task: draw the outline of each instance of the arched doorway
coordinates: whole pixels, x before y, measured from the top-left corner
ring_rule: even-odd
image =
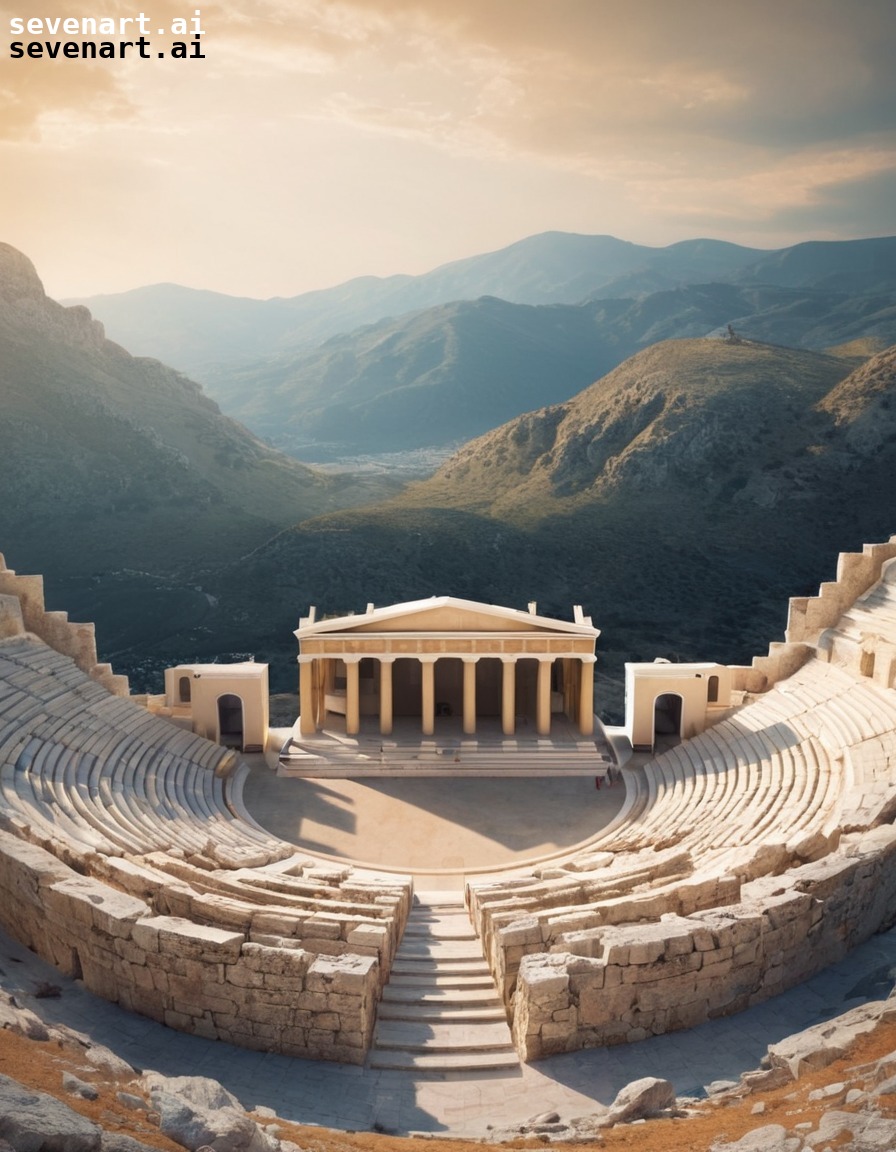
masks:
[[[683,700],[679,694],[665,693],[656,698],[654,705],[654,739],[658,736],[680,736],[682,715]]]
[[[243,748],[244,722],[242,699],[237,695],[229,693],[218,697],[218,727],[219,733],[218,742],[229,747]]]
[[[717,703],[719,699],[719,677],[716,675],[711,675],[708,680],[708,684],[707,703]]]
[[[183,704],[187,704],[191,703],[191,678],[187,675],[180,676],[178,684],[179,688],[179,703]]]

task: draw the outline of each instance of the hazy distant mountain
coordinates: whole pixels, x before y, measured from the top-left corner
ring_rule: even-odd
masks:
[[[46,296],[31,262],[9,245],[0,245],[0,493],[0,546],[12,568],[46,574],[49,586],[83,577],[109,578],[111,573],[184,575],[195,582],[195,572],[252,550],[282,528],[308,516],[383,494],[383,483],[358,485],[351,477],[329,478],[273,451],[220,411],[195,382],[153,360],[137,359],[104,337],[102,328],[83,307],[64,308]],[[142,613],[137,599],[148,591],[132,582],[120,584],[117,613],[122,627],[128,629]],[[163,610],[156,619],[145,612],[142,628],[163,636],[168,619]],[[77,604],[67,599],[63,606],[77,612]],[[94,583],[93,598],[102,600]]]
[[[210,387],[223,407],[268,440],[301,459],[312,460],[447,444],[469,439],[525,411],[565,400],[636,352],[660,340],[707,335],[732,323],[737,331],[761,340],[817,348],[865,340],[878,349],[896,341],[896,296],[851,296],[802,288],[751,287],[709,283],[658,292],[639,299],[596,300],[584,305],[521,306],[492,297],[440,306],[335,337],[311,353],[220,372]]]
[[[210,365],[255,360],[285,352],[308,350],[335,335],[390,317],[459,300],[474,300],[486,294],[525,304],[576,303],[626,277],[636,276],[656,267],[664,287],[730,277],[764,253],[717,241],[693,240],[657,249],[602,236],[549,232],[529,237],[497,251],[456,261],[419,276],[361,277],[328,289],[308,292],[288,299],[252,300],[165,284],[143,287],[128,292],[67,301],[87,305],[106,327],[109,336],[137,354],[154,356],[185,370],[199,374],[204,383]]]
[[[641,297],[687,284],[726,283],[742,286],[806,289],[846,296],[884,294],[892,297],[896,290],[896,236],[853,241],[810,241],[779,250],[765,252],[733,246],[710,240],[692,241],[658,250],[642,267],[617,277],[589,293],[590,300],[614,297]]]
[[[846,242],[807,242],[776,252],[767,253],[731,277],[735,283],[758,283],[785,287],[808,288],[838,292],[850,295],[896,292],[896,236]]]
[[[844,360],[807,351],[707,339],[664,342],[637,355],[568,402],[525,415],[463,447],[437,474],[384,505],[317,518],[282,533],[231,575],[224,605],[276,580],[285,595],[334,611],[446,592],[520,606],[534,598],[544,612],[568,615],[572,603],[582,603],[602,629],[599,667],[616,685],[603,688],[617,716],[623,660],[664,657],[745,661],[783,633],[787,596],[811,593],[822,579],[832,578],[837,551],[889,536],[896,528],[896,348],[852,371]],[[263,608],[253,624],[273,640],[280,625],[275,607]]]
[[[325,460],[336,456],[405,450],[467,440],[527,410],[564,399],[584,387],[619,359],[591,308],[510,304],[493,296],[479,299],[443,305],[334,337],[312,353],[222,373],[213,387],[221,404],[265,438],[302,459]]]
[[[609,237],[550,232],[529,237],[500,250],[448,263],[420,276],[360,277],[328,289],[263,301],[162,284],[139,288],[129,292],[68,301],[87,305],[105,325],[109,336],[136,354],[154,356],[196,376],[206,384],[217,383],[220,368],[286,355],[304,354],[331,337],[372,323],[443,304],[490,295],[521,304],[579,303],[589,299],[635,298],[697,284],[730,283],[812,289],[852,295],[896,292],[896,238],[803,244],[770,253],[710,239],[688,240],[657,249]]]

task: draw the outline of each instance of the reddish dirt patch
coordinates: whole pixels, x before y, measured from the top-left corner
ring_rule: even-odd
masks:
[[[821,1101],[808,1101],[810,1091],[842,1081],[861,1084],[862,1067],[896,1051],[896,1023],[886,1023],[859,1039],[845,1057],[784,1087],[719,1103],[704,1102],[687,1118],[654,1121],[607,1130],[597,1142],[575,1145],[583,1150],[632,1149],[641,1152],[708,1152],[715,1140],[734,1141],[755,1128],[775,1122],[789,1129],[806,1120],[816,1125],[826,1110],[853,1111],[837,1097]],[[107,1130],[127,1134],[162,1152],[183,1152],[182,1148],[161,1134],[146,1113],[125,1108],[115,1097],[118,1090],[136,1091],[129,1079],[111,1079],[88,1063],[77,1046],[34,1042],[0,1029],[0,1071],[23,1084],[48,1093]],[[280,1134],[310,1152],[432,1152],[433,1139],[335,1131],[275,1121]],[[99,1088],[99,1100],[91,1102],[69,1095],[62,1090],[62,1074],[67,1070]],[[439,1152],[471,1152],[482,1143],[437,1137]],[[881,1115],[896,1118],[896,1096],[880,1096],[877,1101]],[[520,1139],[505,1146],[545,1148],[544,1140]],[[762,1114],[752,1113],[758,1103],[765,1104]]]

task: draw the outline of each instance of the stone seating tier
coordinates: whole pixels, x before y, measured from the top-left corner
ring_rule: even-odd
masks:
[[[506,982],[508,967],[498,958],[502,944],[492,941],[497,922],[511,934],[513,912],[540,920],[540,940],[545,943],[555,935],[544,927],[560,904],[595,910],[619,894],[620,889],[660,883],[665,877],[657,850],[665,848],[701,862],[701,872],[707,872],[716,856],[726,868],[739,867],[741,879],[750,879],[762,865],[780,867],[780,855],[763,850],[757,854],[739,851],[736,865],[726,853],[731,844],[742,850],[753,844],[779,843],[787,848],[789,861],[830,849],[828,826],[839,802],[840,782],[818,740],[781,721],[782,712],[792,720],[805,705],[792,698],[776,711],[767,709],[764,700],[657,758],[646,770],[648,797],[646,808],[635,825],[607,837],[606,847],[620,850],[604,859],[601,881],[592,885],[539,878],[470,885],[469,900],[472,915],[494,961],[495,974]],[[708,878],[709,892],[722,878],[722,872]],[[526,929],[531,941],[535,934],[530,924]],[[639,862],[630,873],[632,859]]]
[[[891,687],[892,599],[889,576],[896,563],[896,540],[841,558],[837,581],[822,586],[818,597],[792,601],[786,642],[735,675],[744,706],[647,764],[623,770],[627,793],[622,816],[589,843],[541,865],[468,881],[466,902],[512,1020],[514,1041],[522,1058],[647,1037],[757,1003],[831,962],[896,916],[896,781],[896,694]],[[0,883],[9,897],[0,910],[3,925],[68,972],[81,972],[90,988],[171,1025],[257,1047],[359,1061],[370,1041],[375,1005],[404,928],[411,896],[409,883],[309,859],[275,840],[247,818],[241,803],[242,771],[228,753],[111,695],[43,645],[17,632],[0,641]]]
[[[81,974],[91,990],[175,1027],[253,1047],[359,1063],[371,1040],[376,1005],[410,907],[411,881],[304,858],[255,824],[228,795],[231,776],[239,783],[243,773],[233,753],[155,717],[128,700],[113,696],[73,664],[32,636],[19,634],[0,640],[0,871],[9,898],[0,909],[1,924],[67,973]]]
[[[799,658],[791,675],[703,733],[624,775],[635,783],[642,772],[640,808],[627,827],[610,829],[577,854],[547,871],[468,884],[468,904],[495,974],[511,1003],[517,1047],[524,1060],[582,1046],[638,1039],[755,1003],[819,969],[896,916],[896,883],[886,865],[896,849],[896,833],[888,823],[896,812],[896,693],[862,671],[859,660],[835,662],[823,647],[816,658]],[[611,876],[629,874],[633,857],[648,859],[659,851],[683,851],[698,865],[683,879],[650,878],[621,897],[612,897]],[[893,595],[879,584],[832,631],[847,636],[859,618],[863,632],[888,641]],[[554,877],[581,867],[577,857],[599,863],[605,871],[604,887],[557,883]],[[685,910],[679,899],[684,884],[698,894],[703,906]],[[730,940],[714,926],[729,922],[736,927]],[[565,891],[570,902],[561,908],[557,896]],[[710,937],[699,935],[712,917]],[[825,611],[835,594],[824,593]]]

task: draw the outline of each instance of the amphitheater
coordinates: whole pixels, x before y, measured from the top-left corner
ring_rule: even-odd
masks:
[[[807,979],[896,921],[896,545],[895,538],[840,557],[836,580],[821,586],[818,596],[791,600],[785,641],[731,673],[737,702],[702,733],[621,769],[625,801],[614,819],[590,838],[553,856],[463,878],[462,890],[435,899],[415,890],[415,876],[316,856],[272,836],[249,815],[242,798],[248,767],[235,753],[175,726],[128,699],[128,682],[97,661],[93,628],[45,610],[41,577],[20,575],[0,564],[0,928],[88,991],[176,1030],[250,1049],[353,1065],[441,1074],[487,1072],[587,1048],[647,1039],[749,1008]]]

